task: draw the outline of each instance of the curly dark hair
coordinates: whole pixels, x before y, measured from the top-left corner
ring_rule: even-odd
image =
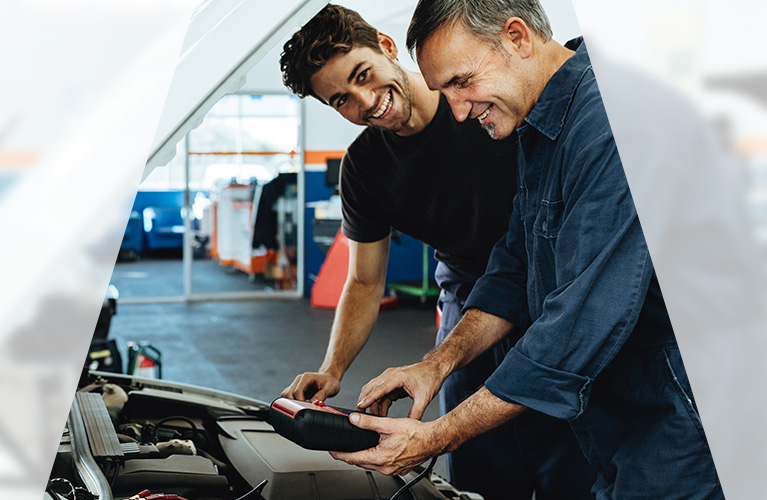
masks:
[[[310,78],[325,65],[336,54],[349,52],[356,47],[368,47],[381,53],[378,38],[378,31],[365,21],[357,12],[338,5],[328,4],[285,43],[280,60],[283,83],[294,93],[302,98],[311,95],[322,101],[313,91]]]

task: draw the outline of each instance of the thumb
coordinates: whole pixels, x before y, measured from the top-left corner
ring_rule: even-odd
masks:
[[[350,422],[358,428],[372,430],[380,433],[379,430],[382,429],[384,418],[374,416],[356,412],[353,412],[349,418]]]

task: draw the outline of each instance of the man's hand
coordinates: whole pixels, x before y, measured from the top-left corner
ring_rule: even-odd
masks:
[[[353,413],[350,417],[350,421],[358,427],[375,431],[382,437],[376,447],[370,449],[352,453],[344,452],[330,452],[334,458],[350,464],[377,471],[387,475],[404,475],[429,458],[440,454],[446,451],[445,432],[436,432],[437,422],[422,422],[411,419],[401,419],[381,418],[365,414]]]
[[[483,386],[449,413],[432,422],[421,422],[410,418],[402,419],[383,418],[358,413],[354,413],[349,417],[352,424],[364,429],[375,430],[380,436],[380,441],[376,447],[352,453],[330,452],[333,457],[351,464],[378,471],[388,475],[405,474],[430,457],[455,450],[465,442],[514,418],[524,412],[526,408],[520,405],[506,402],[493,395],[487,388]]]
[[[388,411],[394,401],[408,396],[413,399],[413,404],[407,416],[412,419],[421,419],[429,403],[439,391],[446,376],[438,369],[436,364],[428,360],[411,365],[397,368],[390,368],[364,386],[361,392],[357,407],[361,409],[370,408],[373,415],[384,416],[388,415]]]
[[[303,401],[307,400],[316,401],[323,401],[338,394],[340,390],[340,380],[332,375],[320,372],[306,372],[296,377],[291,385],[284,390],[281,395],[283,397]]]

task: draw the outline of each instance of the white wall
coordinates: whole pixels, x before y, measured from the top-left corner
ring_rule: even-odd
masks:
[[[317,150],[345,150],[361,131],[362,127],[354,125],[345,120],[335,111],[313,98],[307,98],[303,100],[305,108],[305,141],[304,149],[308,151]],[[279,60],[283,44],[290,37],[286,37],[263,59],[248,73],[247,80],[240,92],[249,93],[289,93],[282,83],[279,65]]]
[[[338,112],[312,98],[306,98],[305,103],[305,128],[306,132],[305,139],[305,147],[306,151],[317,150],[345,150],[364,128],[353,124],[342,118]]]

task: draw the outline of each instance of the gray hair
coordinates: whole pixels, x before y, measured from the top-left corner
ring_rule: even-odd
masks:
[[[459,21],[470,33],[494,43],[499,43],[502,29],[507,19],[518,16],[537,34],[547,41],[553,36],[549,20],[538,0],[419,0],[409,27],[406,41],[411,57],[435,31],[444,26],[452,26]]]

